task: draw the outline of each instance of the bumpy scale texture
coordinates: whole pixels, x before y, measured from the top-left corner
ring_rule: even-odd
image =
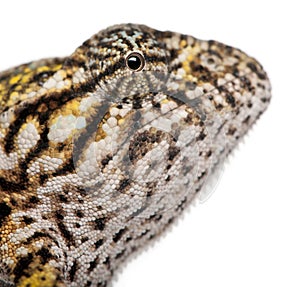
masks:
[[[161,32],[142,25],[127,24],[114,26],[100,32],[82,44],[70,57],[39,60],[0,73],[0,286],[37,287],[60,287],[109,286],[114,272],[125,259],[158,236],[178,217],[195,196],[203,191],[205,183],[267,107],[271,97],[269,80],[261,65],[255,60],[239,50],[214,41],[202,41],[189,36],[171,32]]]

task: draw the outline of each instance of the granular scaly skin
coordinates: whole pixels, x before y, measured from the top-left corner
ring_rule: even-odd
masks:
[[[197,194],[202,194],[204,184],[267,107],[270,100],[270,85],[266,74],[258,62],[239,50],[214,41],[202,41],[192,37],[171,32],[161,32],[142,25],[127,24],[114,26],[100,32],[85,42],[70,57],[41,60],[11,69],[0,74],[0,286],[36,287],[69,286],[109,286],[114,271],[130,255],[161,234],[184,209]]]

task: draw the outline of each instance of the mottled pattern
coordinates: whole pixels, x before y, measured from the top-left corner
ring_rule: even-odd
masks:
[[[130,255],[161,234],[185,208],[198,193],[200,197],[206,181],[213,176],[214,172],[266,108],[270,100],[270,85],[266,74],[258,62],[239,50],[214,41],[201,41],[190,36],[169,32],[161,32],[142,25],[127,24],[114,26],[100,32],[82,44],[70,57],[41,60],[11,69],[0,74],[0,286],[36,287],[69,286],[109,286],[114,271]]]

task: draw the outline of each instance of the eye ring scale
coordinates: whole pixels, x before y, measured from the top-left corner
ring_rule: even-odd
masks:
[[[144,68],[145,64],[145,60],[143,55],[141,53],[137,52],[131,52],[126,58],[126,66],[132,71],[136,72],[140,71]]]

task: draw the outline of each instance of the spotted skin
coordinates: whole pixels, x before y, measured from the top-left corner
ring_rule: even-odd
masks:
[[[177,218],[196,195],[202,195],[206,181],[211,179],[225,158],[268,106],[271,97],[268,77],[259,63],[239,50],[214,41],[202,41],[189,36],[171,32],[161,32],[142,25],[128,24],[112,26],[100,32],[85,42],[69,57],[41,60],[16,67],[0,74],[0,286],[36,287],[91,286],[109,286],[114,272],[127,257],[140,249],[158,236]]]

